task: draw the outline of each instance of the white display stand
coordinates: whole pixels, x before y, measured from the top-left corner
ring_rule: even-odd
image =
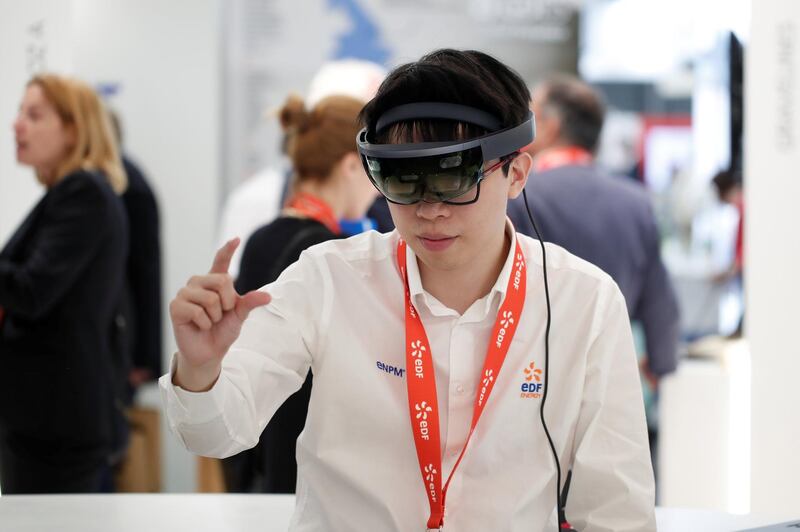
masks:
[[[168,532],[188,530],[195,532],[286,532],[294,507],[294,495],[171,495],[161,494],[156,495],[82,495],[8,496],[0,497],[0,530],[17,532],[39,532],[45,530],[57,530],[61,532]],[[657,508],[658,531],[663,532],[728,532],[780,522],[785,520],[750,515],[736,516],[718,512],[664,508]]]
[[[691,507],[738,513],[749,513],[750,473],[750,354],[744,341],[720,343],[707,351],[716,355],[705,359],[688,359],[681,361],[677,372],[662,380],[659,408],[659,469],[658,474],[659,504],[670,507]]]
[[[752,509],[761,512],[800,511],[800,454],[797,449],[800,438],[800,387],[797,379],[800,372],[800,344],[797,340],[799,319],[797,303],[800,298],[800,278],[797,274],[797,266],[800,261],[800,240],[796,230],[797,199],[800,195],[800,28],[800,2],[793,0],[752,1],[752,24],[751,39],[746,52],[745,83],[745,155],[745,269],[746,309],[745,328],[753,353],[752,392]]]

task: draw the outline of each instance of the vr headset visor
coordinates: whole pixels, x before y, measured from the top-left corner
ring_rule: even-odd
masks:
[[[533,141],[535,125],[532,113],[519,125],[500,130],[501,121],[487,112],[474,108],[455,104],[426,102],[408,104],[392,108],[378,119],[375,132],[379,132],[395,123],[408,120],[445,119],[472,124],[491,131],[486,135],[468,140],[398,144],[372,144],[367,129],[362,129],[357,138],[357,145],[366,173],[373,184],[390,202],[400,204],[413,204],[420,201],[459,204],[473,203],[478,199],[480,182],[493,171],[506,162],[508,157]],[[490,168],[484,168],[484,164],[495,159],[501,160]]]

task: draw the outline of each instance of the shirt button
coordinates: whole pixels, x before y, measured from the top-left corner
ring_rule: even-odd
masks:
[[[464,390],[464,386],[462,384],[458,383],[457,385],[456,383],[455,389],[458,394],[463,394],[465,389]]]

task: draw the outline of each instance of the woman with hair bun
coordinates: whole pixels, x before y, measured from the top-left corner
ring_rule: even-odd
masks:
[[[124,445],[125,435],[120,410],[115,407],[115,375],[112,348],[112,322],[122,289],[128,245],[128,226],[119,195],[125,190],[127,181],[111,131],[108,115],[96,93],[83,82],[56,75],[38,75],[28,82],[14,125],[17,162],[32,167],[46,192],[0,253],[0,488],[4,494],[92,492],[111,491],[111,462]]]
[[[282,271],[298,259],[302,251],[316,244],[343,237],[338,220],[363,218],[378,194],[366,175],[356,147],[356,138],[359,128],[357,118],[364,103],[352,97],[335,95],[322,99],[310,110],[299,97],[290,96],[279,113],[281,125],[287,136],[287,152],[293,164],[294,172],[289,198],[283,211],[277,219],[256,231],[247,241],[242,258],[240,272],[235,284],[237,291],[243,293],[257,289],[276,280]],[[305,424],[311,388],[310,373],[303,387],[282,405],[263,432],[257,447],[224,460],[227,491],[242,492],[294,493],[297,475],[295,456],[296,441]]]

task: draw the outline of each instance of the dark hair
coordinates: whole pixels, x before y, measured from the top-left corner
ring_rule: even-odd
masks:
[[[712,180],[720,199],[724,198],[725,195],[736,187],[742,187],[742,176],[739,171],[729,170],[724,170],[717,173]]]
[[[444,102],[470,106],[490,113],[500,120],[503,128],[515,126],[523,122],[529,111],[530,93],[525,83],[517,73],[496,59],[482,52],[442,49],[427,54],[418,61],[399,66],[391,71],[379,88],[375,97],[364,107],[359,116],[360,122],[372,134],[379,118],[388,110],[400,105],[419,102]],[[424,142],[474,138],[489,132],[475,125],[456,122],[451,120],[430,119],[400,122],[381,132],[371,140],[378,143]]]
[[[545,100],[541,102],[543,107],[552,109],[559,116],[561,123],[561,137],[569,142],[592,152],[596,149],[604,121],[605,107],[602,97],[591,86],[576,78],[564,75],[559,75],[547,79],[542,85]]]

